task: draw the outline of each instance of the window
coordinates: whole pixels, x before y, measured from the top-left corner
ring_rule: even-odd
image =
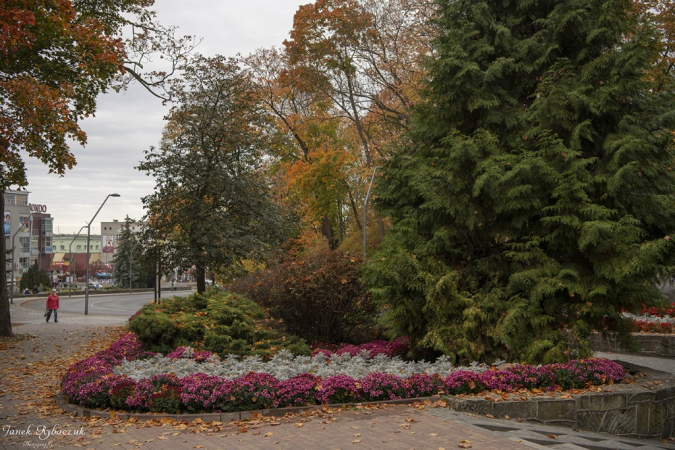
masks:
[[[78,250],[78,251],[82,249],[82,245],[78,244],[76,246],[76,250]]]
[[[43,253],[51,253],[53,252],[52,241],[52,237],[50,236],[44,236],[42,240],[42,247],[41,249]]]
[[[30,230],[30,217],[28,216],[20,216],[20,220],[21,232],[29,232]]]
[[[53,223],[52,219],[43,219],[42,222],[42,230],[43,234],[46,233],[52,233],[53,229]]]
[[[6,206],[15,204],[15,196],[11,194],[5,194],[4,198],[5,204]]]
[[[27,206],[28,204],[26,195],[17,195],[15,201],[16,201],[16,205],[21,206]]]
[[[22,273],[29,269],[30,263],[30,258],[28,257],[20,257],[19,260],[19,266],[20,270]]]
[[[31,240],[29,237],[20,237],[19,248],[21,253],[28,253],[30,252],[30,248]]]
[[[60,245],[60,250],[65,250],[65,245]]]
[[[39,247],[39,236],[37,235],[32,235],[30,239],[31,244],[31,248],[38,249]]]

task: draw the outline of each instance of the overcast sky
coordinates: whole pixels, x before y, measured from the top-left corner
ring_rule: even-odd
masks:
[[[137,86],[121,94],[109,93],[99,97],[96,117],[85,120],[81,125],[89,137],[86,147],[76,146],[72,148],[77,160],[77,166],[62,177],[47,173],[45,166],[35,159],[27,160],[29,203],[45,205],[54,219],[54,234],[75,233],[90,221],[108,194],[117,193],[122,197],[109,198],[92,224],[92,234],[100,234],[100,221],[124,220],[127,215],[133,219],[140,219],[144,214],[141,198],[151,193],[154,187],[153,180],[134,168],[143,158],[143,151],[158,144],[164,124],[163,117],[169,109],[158,100]],[[299,6],[312,0],[193,0],[189,2],[174,0],[155,0],[154,9],[158,11],[160,21],[166,25],[177,25],[181,34],[203,38],[196,51],[205,55],[221,54],[225,56],[248,55],[257,49],[278,46],[287,38],[292,27],[293,16]]]

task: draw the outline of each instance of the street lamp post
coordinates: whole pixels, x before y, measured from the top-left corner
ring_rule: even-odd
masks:
[[[85,303],[85,315],[88,315],[89,291],[89,270],[90,248],[90,237],[91,225],[109,197],[120,197],[120,195],[116,193],[108,195],[103,202],[91,220],[87,225],[87,241],[86,245],[87,249],[87,254],[85,263],[86,265]]]
[[[132,283],[133,275],[132,271],[133,267],[132,268],[133,258],[133,252],[134,248],[135,247],[131,246],[129,257],[129,278],[130,278],[129,282],[130,294],[132,294],[133,293],[132,288]]]
[[[372,186],[376,170],[382,166],[375,166],[372,174],[369,186],[366,197],[364,202],[363,213],[363,257],[364,263],[367,257],[366,250],[366,217],[367,205],[371,188]]]
[[[15,289],[14,285],[15,263],[15,237],[24,227],[20,226],[18,230],[13,234],[12,239],[12,265],[11,263],[12,268],[11,273],[12,273],[11,278],[11,299],[10,303],[13,304],[14,302],[14,293]],[[28,223],[32,217],[32,213],[30,213],[24,225],[25,227]]]
[[[69,245],[70,263],[71,267],[70,268],[70,276],[69,297],[72,297],[73,278],[75,265],[74,264],[74,259],[72,251],[72,245],[73,243],[77,238],[81,232],[87,225],[83,226],[82,226],[73,239]]]

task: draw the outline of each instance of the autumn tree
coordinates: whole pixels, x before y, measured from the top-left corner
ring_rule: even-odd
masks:
[[[636,15],[638,27],[646,26],[655,29],[655,41],[658,51],[653,55],[652,67],[648,72],[650,78],[654,81],[655,89],[660,90],[671,89],[675,78],[675,4],[670,0],[633,0],[632,12]]]
[[[340,213],[338,203],[345,197],[347,172],[345,166],[350,155],[343,150],[349,147],[345,142],[343,121],[331,114],[331,101],[320,92],[307,88],[306,84],[288,73],[287,54],[273,49],[259,51],[245,60],[257,85],[262,103],[276,120],[276,130],[268,148],[268,154],[274,158],[276,170],[283,172],[283,184],[277,183],[277,187],[288,193],[285,200],[299,211],[308,230],[317,227],[325,238],[330,248],[337,248],[339,237],[335,230],[338,226]]]
[[[663,299],[655,284],[673,272],[675,207],[672,90],[660,91],[655,80],[647,75],[657,59],[654,30],[647,22],[638,27],[627,0],[509,1],[458,0],[444,3],[437,23],[439,30],[424,103],[412,120],[411,144],[401,150],[386,164],[378,191],[380,212],[390,216],[394,224],[381,249],[367,265],[367,279],[374,295],[386,309],[386,320],[393,334],[410,336],[416,356],[449,355],[459,361],[504,359],[535,362],[556,361],[589,355],[588,335],[593,331],[614,333],[625,342],[631,343],[629,320],[622,315]]]
[[[69,141],[85,145],[86,136],[78,122],[95,112],[97,96],[111,86],[122,88],[132,79],[140,80],[142,84],[163,98],[161,87],[175,66],[192,49],[192,40],[175,38],[175,30],[163,27],[153,21],[153,14],[147,8],[153,4],[151,0],[6,0],[0,9],[0,98],[2,105],[0,116],[0,198],[10,186],[22,187],[27,185],[23,155],[40,159],[52,173],[62,174],[77,163],[69,147]],[[0,336],[13,335],[6,298],[6,276],[0,278]],[[161,52],[169,65],[158,71],[140,69],[147,64],[150,52]],[[5,241],[0,239],[0,255],[5,255]],[[0,214],[4,212],[4,202],[0,202]]]
[[[263,93],[265,104],[277,120],[280,133],[276,156],[292,197],[302,206],[308,228],[315,224],[333,249],[350,230],[361,230],[361,210],[368,179],[372,173],[372,165],[387,157],[387,148],[398,135],[407,128],[412,107],[419,97],[418,88],[424,80],[423,58],[430,53],[428,44],[433,34],[428,18],[433,15],[434,8],[430,0],[391,0],[385,1],[321,0],[300,7],[295,16],[291,36],[282,49],[261,50],[245,59]]]
[[[172,267],[195,268],[198,292],[205,291],[205,271],[232,264],[240,259],[261,257],[283,238],[288,227],[283,212],[271,199],[263,172],[259,170],[263,147],[267,139],[268,118],[260,106],[255,87],[248,76],[240,70],[235,61],[218,56],[213,58],[198,57],[185,67],[183,81],[173,86],[172,94],[178,101],[167,117],[167,123],[160,146],[146,151],[145,161],[137,167],[156,180],[155,192],[143,199],[147,212],[146,223],[155,236],[162,236],[169,253],[164,263]]]

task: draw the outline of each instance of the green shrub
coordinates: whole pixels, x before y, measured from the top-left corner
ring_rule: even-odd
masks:
[[[368,294],[359,280],[361,260],[358,256],[345,252],[333,251],[319,253],[296,260],[283,263],[256,274],[235,281],[230,287],[233,291],[243,293],[259,304],[269,309],[270,313],[286,331],[312,342],[337,343],[370,340],[376,309]]]
[[[49,275],[43,270],[39,268],[36,261],[22,276],[19,284],[19,288],[22,292],[26,289],[32,289],[35,285],[42,291],[47,290],[47,288],[51,289],[52,285]]]
[[[181,346],[188,346],[200,350],[207,350],[223,356],[230,354],[243,356],[256,355],[266,358],[271,356],[284,347],[295,354],[309,355],[310,350],[305,341],[294,336],[290,336],[271,328],[270,323],[261,307],[244,296],[236,294],[211,291],[205,295],[196,294],[186,297],[176,297],[163,301],[161,305],[147,304],[129,321],[128,328],[137,335],[145,349],[166,354]]]

